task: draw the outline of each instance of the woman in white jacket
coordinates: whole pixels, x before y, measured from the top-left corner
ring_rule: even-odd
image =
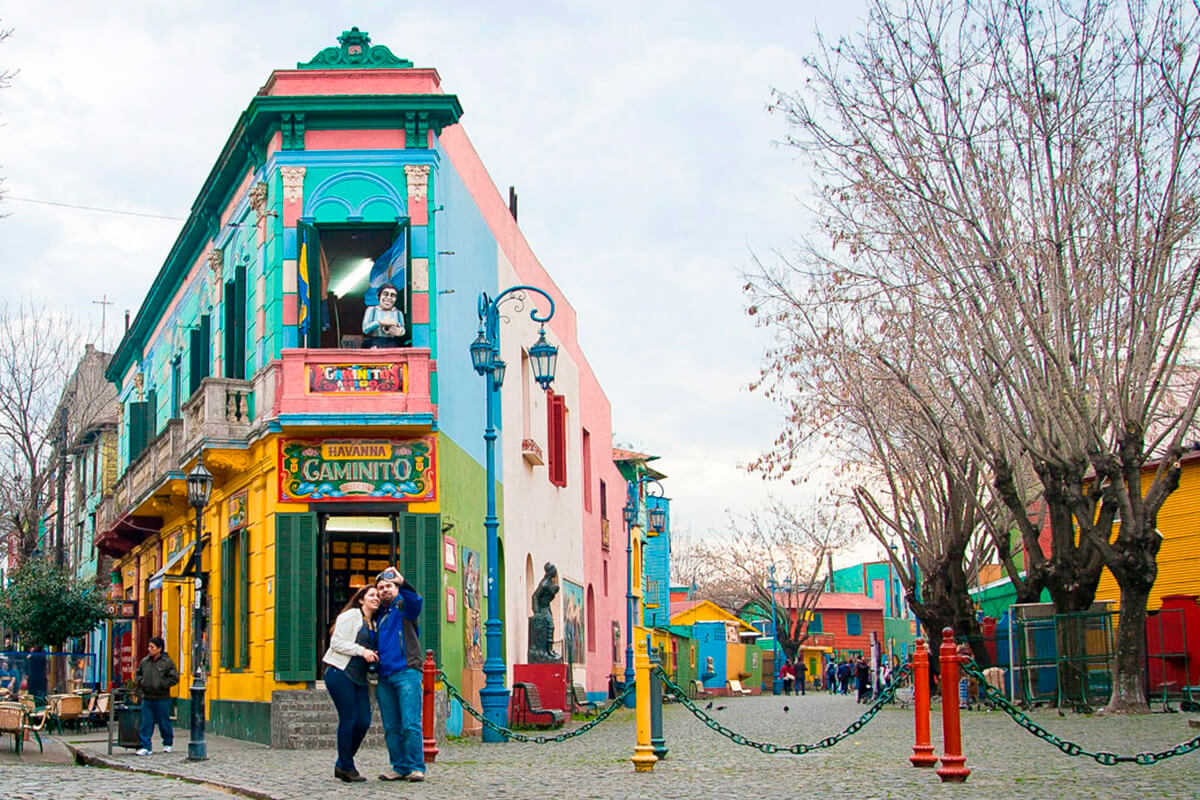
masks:
[[[346,782],[366,781],[355,768],[354,757],[371,723],[371,712],[367,677],[368,663],[379,661],[375,615],[380,605],[379,593],[372,584],[359,589],[345,606],[333,625],[329,647],[323,657],[325,665],[324,681],[338,712],[337,748],[338,754],[334,770],[335,777]]]

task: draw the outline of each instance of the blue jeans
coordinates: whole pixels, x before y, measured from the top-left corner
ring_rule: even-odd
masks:
[[[381,676],[377,688],[377,699],[385,732],[385,740],[392,768],[398,774],[405,775],[415,770],[425,771],[422,724],[422,674],[419,670],[405,669],[385,677]]]
[[[170,716],[173,702],[173,698],[151,699],[144,698],[141,707],[141,725],[139,739],[139,744],[142,749],[152,750],[151,739],[156,724],[158,725],[164,747],[173,745],[173,728],[170,720]]]
[[[360,686],[349,679],[341,669],[327,665],[324,674],[324,682],[338,712],[337,744],[338,754],[335,766],[339,769],[349,772],[356,771],[354,757],[371,724],[371,710],[368,686]]]

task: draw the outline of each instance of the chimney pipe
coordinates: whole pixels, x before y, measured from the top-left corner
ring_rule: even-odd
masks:
[[[518,201],[514,186],[509,186],[509,210],[515,222],[518,218]]]
[[[126,308],[124,317],[125,325],[125,331],[127,334],[130,327],[130,310]]]

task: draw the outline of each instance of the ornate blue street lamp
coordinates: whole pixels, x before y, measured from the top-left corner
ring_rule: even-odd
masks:
[[[632,529],[638,518],[639,512],[639,490],[642,484],[647,482],[651,484],[648,496],[659,498],[664,497],[664,491],[660,482],[649,476],[643,476],[634,481],[627,482],[627,502],[623,510],[627,531],[627,616],[625,666],[624,678],[626,686],[631,684],[635,678],[633,662],[633,626],[635,601],[632,589],[633,583],[634,564],[632,546]],[[657,533],[662,533],[665,528],[666,512],[660,503],[648,511],[650,527]],[[635,695],[631,693],[626,700],[626,707],[633,707],[636,703]],[[640,571],[638,577],[640,585],[641,575]]]
[[[495,425],[496,397],[503,383],[506,363],[500,358],[500,304],[511,300],[515,312],[523,312],[527,292],[536,292],[549,302],[549,311],[542,317],[534,306],[529,313],[531,319],[541,325],[538,339],[529,351],[534,378],[544,390],[548,390],[554,378],[558,349],[545,340],[544,325],[554,315],[554,301],[546,292],[535,287],[521,285],[508,288],[493,299],[485,293],[480,294],[478,302],[479,333],[469,348],[473,367],[486,381],[486,421],[484,435],[486,454],[486,508],[485,525],[487,553],[488,616],[484,624],[487,651],[483,669],[486,683],[479,693],[484,718],[497,726],[507,727],[509,692],[505,685],[506,672],[503,624],[500,618],[498,583],[499,554],[495,486],[495,443],[497,436]],[[504,742],[506,737],[485,725],[482,731],[483,742]]]

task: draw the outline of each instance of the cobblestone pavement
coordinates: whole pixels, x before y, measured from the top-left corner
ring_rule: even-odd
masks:
[[[444,742],[424,784],[386,784],[373,779],[388,766],[382,747],[359,752],[358,768],[373,780],[348,786],[332,777],[333,751],[280,751],[218,737],[208,737],[209,762],[187,762],[183,730],[177,729],[176,752],[140,758],[127,753],[107,757],[101,736],[66,738],[75,747],[124,769],[151,770],[246,790],[256,797],[307,800],[326,797],[403,798],[485,797],[658,798],[732,798],[816,793],[822,798],[887,798],[942,797],[1028,800],[1034,797],[1191,799],[1200,796],[1200,758],[1193,753],[1150,766],[1126,764],[1106,768],[1089,759],[1067,756],[1024,731],[1000,712],[964,712],[964,747],[971,774],[965,785],[942,784],[932,770],[916,770],[908,764],[912,741],[912,712],[888,707],[855,736],[828,750],[802,756],[768,755],[734,744],[705,726],[680,705],[668,705],[663,718],[669,756],[649,773],[635,773],[629,760],[634,742],[633,712],[623,709],[590,733],[557,745],[484,745],[477,740]],[[756,697],[716,700],[712,712],[723,724],[752,739],[780,744],[812,743],[843,729],[865,709],[846,697],[814,693],[804,697]],[[219,797],[211,787],[192,786],[156,776],[89,767],[0,766],[0,797]],[[1091,750],[1107,749],[1125,755],[1165,749],[1196,735],[1183,713],[1104,718],[1040,711],[1033,718],[1048,729]],[[940,751],[940,719],[934,714],[935,744]]]

